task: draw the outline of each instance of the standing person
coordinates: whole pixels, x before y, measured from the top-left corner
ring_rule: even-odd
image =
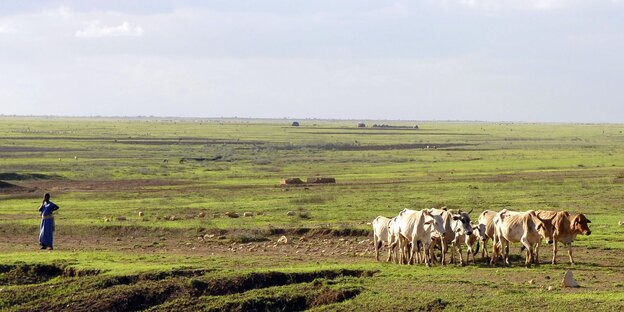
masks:
[[[49,248],[51,251],[53,248],[53,234],[55,225],[54,220],[53,211],[58,210],[59,206],[50,201],[50,193],[45,193],[43,201],[39,209],[42,218],[41,223],[39,240],[41,249]]]

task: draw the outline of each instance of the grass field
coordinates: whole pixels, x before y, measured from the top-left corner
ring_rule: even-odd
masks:
[[[302,120],[300,127],[290,127],[290,120],[125,119],[0,117],[0,310],[18,311],[45,310],[51,311],[136,310],[164,311],[279,310],[511,310],[612,311],[624,309],[624,227],[617,223],[624,219],[624,124],[541,124],[450,122],[418,122],[419,129],[413,129],[414,122],[367,121],[368,128],[357,128],[355,121]],[[585,213],[591,221],[592,235],[580,237],[574,242],[576,266],[567,265],[567,253],[560,248],[558,265],[549,265],[550,247],[541,247],[541,266],[523,268],[518,245],[511,249],[516,256],[512,267],[490,267],[483,262],[467,266],[403,266],[374,261],[370,223],[377,215],[394,216],[403,208],[418,209],[443,206],[472,210],[473,221],[483,209],[549,209]],[[56,216],[55,251],[38,251],[38,206],[45,191],[61,207]],[[334,176],[336,184],[281,187],[280,178]],[[559,285],[565,270],[571,268],[582,288],[562,289]],[[284,234],[292,241],[282,246],[275,241]],[[373,123],[387,123],[397,127],[371,128]],[[239,213],[240,218],[228,218],[226,212]]]

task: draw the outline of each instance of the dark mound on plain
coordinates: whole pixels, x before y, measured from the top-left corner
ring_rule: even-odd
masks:
[[[62,179],[62,177],[58,175],[52,175],[37,173],[22,173],[9,172],[5,173],[0,173],[0,180],[20,181],[25,180],[55,180]]]

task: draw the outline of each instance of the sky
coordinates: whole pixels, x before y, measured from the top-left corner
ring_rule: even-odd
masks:
[[[0,1],[0,115],[228,117],[511,121],[540,122],[605,122],[624,123],[624,0],[432,0],[410,1],[352,0],[274,0],[168,1],[164,0],[44,1]]]

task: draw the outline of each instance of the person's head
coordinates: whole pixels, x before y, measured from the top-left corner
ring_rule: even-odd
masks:
[[[49,201],[50,197],[50,193],[45,193],[44,195],[44,199],[45,201]]]

